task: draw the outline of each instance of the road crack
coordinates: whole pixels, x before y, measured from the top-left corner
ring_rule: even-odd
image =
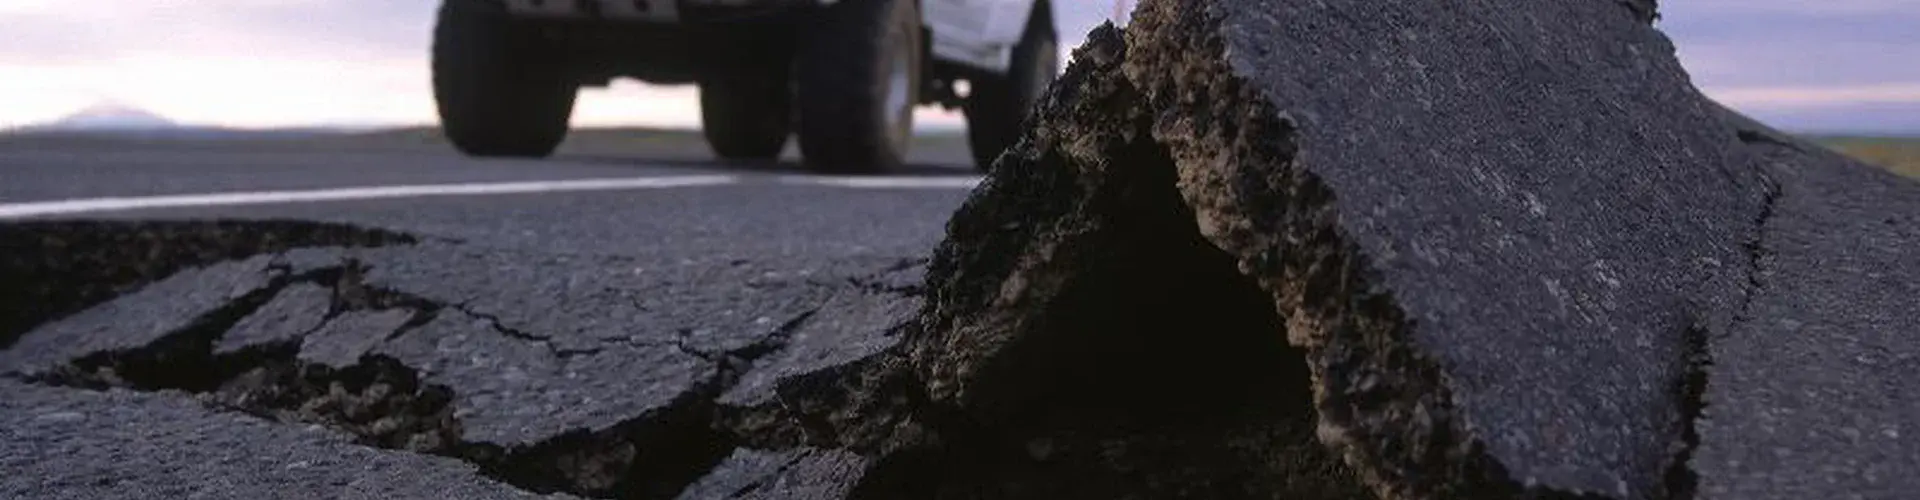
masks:
[[[441,304],[416,295],[370,286],[362,280],[367,267],[349,259],[337,265],[289,276],[279,267],[266,285],[190,321],[187,326],[142,347],[90,354],[41,374],[21,377],[29,383],[94,390],[122,388],[148,392],[182,391],[212,408],[241,413],[275,422],[324,425],[351,437],[361,446],[445,456],[475,464],[482,474],[525,490],[542,493],[563,492],[584,497],[655,499],[671,498],[725,458],[737,441],[714,426],[714,403],[724,379],[714,378],[660,406],[598,430],[575,429],[527,445],[509,446],[465,440],[455,406],[459,393],[446,385],[427,383],[418,369],[386,355],[367,353],[345,367],[301,360],[303,342],[350,311],[409,310],[414,316],[404,326],[379,338],[388,341],[424,324],[444,308],[472,315],[463,305]],[[214,347],[223,335],[295,284],[316,284],[332,289],[324,322],[293,335],[217,354]],[[538,342],[562,358],[600,353],[602,349],[559,350],[544,338],[499,326],[498,318],[486,318],[498,331],[513,338]],[[777,332],[760,343],[724,355],[751,361],[789,332]]]
[[[1745,258],[1739,284],[1741,293],[1732,318],[1724,331],[1714,335],[1703,318],[1696,318],[1694,325],[1682,332],[1683,343],[1674,396],[1680,407],[1679,437],[1665,475],[1665,497],[1671,500],[1691,500],[1697,496],[1699,476],[1690,463],[1700,445],[1699,424],[1707,405],[1705,397],[1713,363],[1712,343],[1730,338],[1755,320],[1753,308],[1769,284],[1766,278],[1772,251],[1767,247],[1777,209],[1784,195],[1784,186],[1759,168],[1752,170],[1762,189],[1760,204],[1752,220],[1752,236],[1741,244]],[[1763,132],[1739,129],[1739,138],[1748,145],[1766,145],[1798,151],[1800,147]],[[1755,152],[1750,156],[1757,162],[1768,161],[1762,153]]]
[[[717,398],[739,385],[744,376],[791,346],[795,336],[823,311],[827,298],[788,316],[748,344],[721,350],[700,349],[687,331],[670,338],[597,338],[573,345],[559,340],[565,337],[520,329],[500,315],[480,310],[470,302],[441,300],[377,284],[372,263],[346,252],[319,252],[266,263],[259,288],[182,322],[186,327],[163,333],[141,346],[89,353],[35,374],[11,375],[29,383],[92,390],[178,391],[218,411],[241,413],[276,423],[325,426],[361,446],[450,457],[474,464],[481,474],[527,491],[601,498],[670,499],[749,443],[777,443],[754,433],[798,433],[784,427],[763,429],[735,426],[721,417]],[[535,343],[559,360],[609,355],[630,348],[674,351],[706,361],[689,388],[632,415],[606,424],[561,431],[533,442],[510,445],[468,439],[457,407],[465,400],[456,387],[432,381],[422,367],[373,348],[401,341],[440,318],[456,314],[469,315],[475,332]],[[903,259],[863,278],[832,286],[833,293],[915,293],[913,287],[886,284],[889,276],[923,264],[925,259]],[[302,358],[318,335],[327,337],[327,352],[344,356]],[[164,278],[171,268],[142,271],[140,281]],[[255,317],[245,338],[232,335],[243,320]],[[377,312],[389,318],[384,324],[355,322]],[[282,238],[262,248],[281,248],[297,238]],[[285,304],[286,311],[264,312],[269,303]],[[286,319],[295,310],[313,319]],[[296,286],[311,292],[295,297]]]
[[[467,315],[487,321],[493,330],[505,336],[521,340],[545,344],[552,340],[551,336],[532,333],[507,326],[499,316],[474,309],[467,303],[460,303],[449,306],[454,309]]]
[[[1690,462],[1700,443],[1697,423],[1705,409],[1705,394],[1709,380],[1709,371],[1712,364],[1712,354],[1709,348],[1710,333],[1704,322],[1698,322],[1683,331],[1680,376],[1675,382],[1674,395],[1680,406],[1679,425],[1679,442],[1675,444],[1673,456],[1665,474],[1665,498],[1672,500],[1692,500],[1696,495],[1699,479]]]
[[[1784,187],[1776,180],[1761,172],[1755,171],[1762,183],[1763,197],[1761,205],[1753,220],[1753,236],[1742,244],[1747,256],[1743,295],[1728,335],[1753,320],[1752,308],[1758,297],[1768,286],[1765,276],[1772,251],[1767,247],[1776,211],[1784,195]]]
[[[403,233],[341,224],[275,220],[210,220],[206,221],[28,221],[0,225],[0,283],[18,284],[0,288],[0,321],[0,350],[10,347],[16,339],[45,322],[79,312],[186,269],[296,249],[324,247],[363,248],[417,244],[420,238]]]
[[[681,352],[707,361],[717,366],[718,370],[708,383],[713,390],[712,398],[717,398],[738,384],[741,377],[753,369],[760,360],[787,347],[793,335],[821,310],[822,305],[818,304],[795,315],[782,323],[771,332],[750,344],[721,352],[713,352],[699,349],[690,345],[693,331],[689,329],[679,330],[674,346]]]

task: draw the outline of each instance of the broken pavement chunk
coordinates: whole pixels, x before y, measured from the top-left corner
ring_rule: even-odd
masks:
[[[265,301],[276,283],[269,266],[271,257],[262,255],[243,260],[218,263],[182,271],[145,286],[118,299],[44,325],[23,336],[10,350],[0,351],[0,371],[33,374],[74,362],[83,357],[144,348],[171,335],[202,325],[224,327],[217,315],[221,313],[242,314],[252,309],[245,301]]]
[[[1124,36],[1098,30],[1032,122],[1035,126],[958,213],[931,267],[929,317],[908,343],[933,400],[990,429],[1029,428],[1039,414],[1070,421],[1106,407],[1141,412],[1111,425],[1196,430],[1208,418],[1303,419],[1318,427],[1311,437],[1284,434],[1254,449],[1300,448],[1308,438],[1332,447],[1374,493],[1390,498],[1491,497],[1530,493],[1652,499],[1668,494],[1667,477],[1682,458],[1697,337],[1725,334],[1746,293],[1752,258],[1742,245],[1755,237],[1766,200],[1763,178],[1738,151],[1711,104],[1690,86],[1666,39],[1616,2],[1331,2],[1158,0],[1142,2]],[[1232,417],[1229,409],[1147,416],[1177,400],[1202,408],[1245,394],[1288,394],[1297,385],[1311,393],[1311,405]],[[1211,456],[1257,474],[1249,456]],[[1299,350],[1260,346],[1256,339],[1283,339]],[[1258,318],[1277,311],[1285,327]]]
[[[301,361],[339,367],[357,364],[362,356],[370,353],[410,321],[418,313],[408,310],[393,309],[373,311],[347,311],[332,319],[323,326],[304,336],[298,357]]]
[[[791,266],[749,262],[730,265],[709,263],[641,268],[647,261],[627,257],[554,255],[450,245],[421,245],[423,251],[379,249],[357,252],[351,256],[367,267],[363,284],[374,289],[397,291],[487,317],[505,329],[540,337],[562,351],[592,350],[606,343],[659,343],[680,335],[683,343],[705,352],[725,351],[759,341],[790,318],[817,305],[829,290],[809,284],[803,275],[770,271]]]
[[[414,243],[412,236],[375,229],[320,222],[271,220],[111,221],[49,220],[0,223],[0,285],[0,328],[0,350],[9,347],[15,339],[42,323],[72,314],[151,282],[189,268],[303,247],[329,245],[357,247]]]
[[[896,329],[911,318],[919,301],[889,293],[869,293],[863,290],[844,290],[831,297],[787,338],[784,346],[745,374],[736,385],[719,397],[718,402],[725,405],[748,406],[762,404],[773,398],[779,382],[789,377],[802,376],[853,363],[881,352],[897,343]]]
[[[246,348],[296,340],[321,326],[327,319],[333,295],[332,289],[311,283],[296,283],[280,291],[268,302],[258,310],[247,316],[216,340],[213,354],[222,355],[233,353]]]
[[[509,447],[533,444],[576,430],[598,431],[666,407],[695,391],[714,368],[702,359],[679,352],[666,342],[650,346],[612,344],[596,352],[561,357],[539,342],[510,337],[495,329],[488,320],[451,310],[373,351],[419,371],[424,382],[448,386],[457,396],[453,403],[467,440]]]

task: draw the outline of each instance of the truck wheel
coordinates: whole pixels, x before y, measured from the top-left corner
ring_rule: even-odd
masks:
[[[963,109],[967,121],[969,141],[976,167],[983,171],[989,170],[997,157],[1016,142],[1020,135],[1022,122],[1057,75],[1059,68],[1057,40],[1047,3],[1036,2],[1034,12],[1030,15],[1021,40],[1013,49],[1008,72],[1001,76],[977,78],[970,81],[970,92]]]
[[[807,166],[816,171],[839,173],[873,173],[897,168],[902,163],[912,138],[912,110],[920,99],[922,45],[919,13],[914,0],[844,0],[820,12],[821,18],[808,24],[797,64],[797,86],[800,146]]]
[[[471,2],[448,0],[439,9],[432,47],[432,82],[443,132],[456,149],[468,155],[487,157],[544,157],[552,154],[567,133],[578,87],[552,52],[545,50],[537,33],[516,24],[504,16],[472,11]]]
[[[791,89],[785,65],[774,65],[781,70],[719,75],[701,82],[699,88],[704,135],[714,153],[723,159],[770,160],[778,157],[791,133]]]

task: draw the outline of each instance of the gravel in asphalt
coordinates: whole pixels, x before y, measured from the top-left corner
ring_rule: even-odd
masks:
[[[1699,498],[1755,500],[1813,498],[1888,499],[1909,497],[1920,490],[1920,392],[1912,385],[1920,379],[1920,257],[1920,184],[1803,142],[1762,130],[1742,129],[1758,164],[1776,185],[1762,236],[1751,248],[1760,258],[1745,312],[1732,330],[1710,339],[1711,352],[1693,468],[1699,473]]]
[[[477,474],[474,466],[454,459],[379,449],[356,444],[351,437],[318,426],[286,425],[235,412],[208,408],[181,394],[138,392],[120,389],[102,392],[78,391],[0,379],[0,471],[0,498],[47,498],[147,500],[157,498],[320,498],[357,499],[434,498],[491,499],[575,498],[567,495],[537,495]]]

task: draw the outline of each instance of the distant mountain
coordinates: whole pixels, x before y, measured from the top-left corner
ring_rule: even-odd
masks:
[[[242,129],[203,125],[183,124],[149,111],[118,102],[103,102],[51,121],[0,132],[4,134],[28,136],[91,136],[120,138],[183,140],[241,140],[307,137],[342,133],[352,129],[331,127],[312,127],[257,129]]]
[[[151,112],[120,103],[107,102],[91,106],[69,115],[41,125],[27,127],[31,130],[44,131],[92,132],[134,132],[168,130],[186,128],[171,120]]]

